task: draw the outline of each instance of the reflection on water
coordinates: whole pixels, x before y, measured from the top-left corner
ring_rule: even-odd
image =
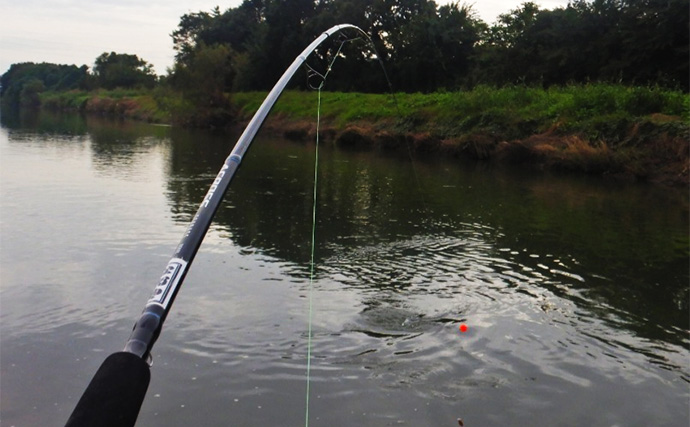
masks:
[[[310,411],[314,425],[453,425],[460,416],[467,425],[687,425],[689,297],[688,195],[685,191],[575,177],[528,173],[429,159],[394,158],[381,153],[321,149],[319,171],[312,400]],[[2,414],[8,425],[43,425],[66,419],[86,383],[107,353],[120,350],[138,313],[234,141],[232,137],[141,124],[42,114],[4,119],[0,132],[1,322]],[[292,425],[303,422],[309,251],[314,146],[262,137],[249,152],[200,251],[156,348],[152,384],[140,418],[140,425]],[[460,322],[468,324],[468,333],[458,332]]]

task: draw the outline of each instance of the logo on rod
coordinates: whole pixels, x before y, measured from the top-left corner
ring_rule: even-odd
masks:
[[[187,262],[179,258],[172,258],[168,264],[155,289],[153,294],[147,303],[147,305],[156,304],[166,308],[170,301],[171,297],[180,281],[182,274],[185,270],[187,265]]]
[[[201,205],[204,207],[208,207],[210,200],[213,196],[218,187],[229,166],[225,163],[214,180],[207,193]]]

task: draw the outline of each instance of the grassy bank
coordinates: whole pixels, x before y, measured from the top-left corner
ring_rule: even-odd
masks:
[[[57,111],[72,111],[116,117],[121,117],[144,121],[160,123],[170,123],[172,119],[170,109],[165,107],[161,101],[163,97],[155,90],[124,89],[87,91],[78,90],[59,92],[48,91],[41,94],[41,108]]]
[[[690,133],[690,96],[681,92],[656,88],[593,84],[544,89],[519,86],[496,88],[481,86],[470,91],[388,95],[323,92],[322,97],[323,137],[339,145],[383,149],[412,149],[419,154],[424,152],[516,164],[686,185],[689,181],[690,159],[688,138]],[[195,116],[204,117],[174,92],[159,88],[152,90],[134,90],[47,92],[40,94],[43,108],[78,111],[162,123],[190,124]],[[268,120],[267,126],[289,138],[306,140],[314,138],[317,92],[288,91],[280,98]],[[248,121],[266,96],[265,91],[230,94],[232,106],[217,117],[233,117],[240,123]]]
[[[471,91],[424,94],[377,95],[354,93],[322,93],[322,115],[326,123],[324,134],[338,144],[387,148],[411,147],[418,152],[436,152],[485,160],[533,165],[542,168],[549,168],[687,185],[690,166],[688,140],[690,129],[690,96],[681,92],[654,88],[596,84],[542,89],[516,86],[503,88],[478,87]],[[311,92],[288,92],[277,102],[269,125],[292,138],[311,138],[314,131],[317,93]],[[233,101],[245,119],[250,117],[263,99],[265,93],[241,93],[233,95]]]
[[[424,94],[405,94],[387,95],[352,93],[322,93],[322,116],[338,129],[342,129],[354,123],[362,122],[396,131],[427,132],[443,138],[479,133],[500,135],[502,139],[523,138],[557,128],[564,133],[578,133],[589,139],[604,139],[614,143],[626,139],[625,131],[632,125],[644,121],[674,123],[682,127],[687,124],[690,113],[690,97],[680,92],[652,88],[609,85],[588,85],[542,89],[523,87],[492,88],[478,87],[471,91]],[[285,92],[273,110],[282,116],[292,119],[314,120],[316,106],[316,92]],[[233,95],[233,101],[246,118],[258,108],[266,93],[239,93]],[[661,120],[659,115],[667,116]]]

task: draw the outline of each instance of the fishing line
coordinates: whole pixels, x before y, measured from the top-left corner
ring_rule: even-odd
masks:
[[[316,133],[313,188],[312,224],[311,239],[310,272],[308,296],[308,319],[307,352],[306,382],[305,415],[305,426],[309,425],[309,408],[310,386],[311,357],[312,347],[313,292],[313,287],[315,264],[315,245],[316,223],[317,204],[318,162],[321,100],[321,90],[325,81],[325,75],[324,78],[317,90],[318,90]]]
[[[342,40],[337,51],[324,74],[318,72],[307,64],[307,77],[309,86],[313,89],[317,90],[317,111],[314,166],[313,194],[310,266],[310,272],[308,296],[308,322],[307,345],[306,387],[305,410],[305,427],[309,426],[309,410],[311,361],[312,345],[313,303],[313,288],[315,265],[315,246],[317,203],[318,173],[320,121],[321,113],[321,92],[328,75],[331,71],[334,63],[339,56],[344,44],[354,39]],[[317,76],[321,81],[317,87],[312,87],[310,80]]]
[[[310,262],[310,272],[308,290],[308,320],[307,343],[306,387],[305,408],[305,427],[309,426],[309,413],[311,370],[311,358],[313,347],[312,343],[313,335],[313,295],[315,264],[315,247],[317,204],[319,149],[322,90],[335,62],[341,54],[343,48],[346,43],[362,39],[362,37],[347,38],[342,32],[340,38],[340,46],[327,67],[326,72],[322,74],[305,62],[307,74],[307,86],[317,91],[317,105],[313,189],[312,220]],[[367,35],[363,33],[380,65],[388,85],[390,95],[392,96],[398,117],[402,118],[401,110],[390,79],[380,56],[372,40]],[[412,165],[413,172],[422,200],[422,204],[426,206],[421,187],[421,183],[415,165],[409,141],[405,140]]]

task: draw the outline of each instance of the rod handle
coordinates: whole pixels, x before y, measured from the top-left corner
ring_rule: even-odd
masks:
[[[106,427],[119,427],[134,426],[150,382],[150,372],[149,365],[141,358],[131,353],[125,352],[117,352],[107,357],[94,376],[78,403],[67,422],[66,427],[89,427],[93,426]]]

